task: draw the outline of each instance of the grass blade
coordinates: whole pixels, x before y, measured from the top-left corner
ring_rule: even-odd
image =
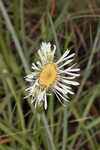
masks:
[[[24,68],[26,71],[27,73],[29,70],[29,68],[26,61],[21,47],[18,39],[13,27],[10,20],[5,8],[4,4],[3,4],[2,0],[0,0],[0,9],[5,20],[9,30],[11,34],[15,44],[16,48],[17,51],[19,55],[24,66]]]

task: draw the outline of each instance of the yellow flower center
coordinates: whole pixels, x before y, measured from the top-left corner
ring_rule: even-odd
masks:
[[[55,80],[57,76],[57,71],[54,64],[50,64],[46,65],[46,67],[41,71],[40,76],[40,84],[44,86],[48,86],[52,84],[53,84],[53,83]]]

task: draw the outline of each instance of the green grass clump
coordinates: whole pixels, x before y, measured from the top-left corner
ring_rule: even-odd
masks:
[[[100,106],[99,100],[100,96],[100,43],[99,41],[100,37],[100,26],[99,22],[100,18],[100,4],[99,0],[92,1],[88,0],[78,2],[69,0],[49,1],[40,1],[20,0],[6,1],[0,0],[0,150],[62,150],[83,150],[81,149],[90,150],[100,150]],[[76,89],[74,89],[76,94],[72,98],[68,105],[64,108],[58,101],[54,95],[48,98],[48,107],[47,111],[41,114],[34,108],[34,104],[30,104],[30,99],[24,100],[25,95],[24,90],[27,85],[24,79],[24,76],[31,71],[31,63],[34,62],[36,52],[39,48],[42,41],[50,42],[57,45],[57,58],[61,56],[67,48],[75,51],[76,55],[75,60],[81,69],[81,76],[77,79],[80,83],[80,86]]]

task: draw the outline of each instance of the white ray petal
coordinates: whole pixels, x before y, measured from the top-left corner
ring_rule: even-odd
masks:
[[[41,49],[42,51],[46,49],[46,43],[44,42],[42,42]]]
[[[64,58],[63,61],[66,61],[73,57],[74,57],[75,53],[72,53],[72,54]]]
[[[80,75],[81,74],[73,73],[69,72],[65,70],[61,70],[60,68],[59,73],[62,74],[67,74],[75,77],[79,77]]]
[[[56,65],[63,61],[64,58],[69,54],[70,50],[67,49],[67,50],[63,55],[56,63]]]
[[[32,95],[33,94],[30,94],[26,96],[23,98],[26,99]]]
[[[56,92],[57,91],[53,91],[61,104],[65,107],[66,105],[62,103],[62,102]]]
[[[36,99],[36,98],[32,98],[31,101],[31,105]]]
[[[46,49],[42,49],[43,56],[41,56],[45,58],[42,58],[46,60],[47,58],[47,54],[46,50],[48,49],[44,48]]]
[[[40,68],[42,65],[40,62],[40,61],[35,62],[38,64],[36,65],[39,65]]]
[[[70,55],[65,58],[68,59],[75,56],[75,53],[74,53],[70,54]]]
[[[37,95],[38,103],[40,103],[40,102],[43,98],[43,92],[39,92],[38,97]]]
[[[75,76],[70,76],[72,77],[66,77],[66,79],[71,79],[72,80],[76,78]]]
[[[68,100],[63,96],[56,90],[56,93],[64,100],[68,102],[70,100]]]
[[[34,70],[38,70],[39,72],[40,68],[38,68],[33,62],[32,64],[32,69]]]
[[[46,92],[44,98],[45,96],[44,104],[45,102],[44,106],[45,110],[47,109],[47,99]]]
[[[65,91],[71,94],[73,94],[75,93],[70,90],[68,90],[69,87],[63,84],[59,83],[59,86],[65,90],[67,90]]]
[[[28,87],[30,88],[26,88],[25,91],[30,91],[32,87]]]
[[[46,43],[47,42],[42,42],[41,50],[47,52],[47,51],[50,52],[51,50],[51,46],[50,42]]]
[[[34,80],[33,79],[37,74],[38,76],[38,72],[33,72],[35,73],[30,74],[25,77],[25,80],[28,81],[28,79],[32,80],[30,79]]]
[[[65,76],[67,77],[60,75],[60,78],[67,79],[75,79],[77,77],[73,76],[71,77]]]
[[[70,71],[70,72],[74,71],[72,72],[80,71],[80,68],[74,68],[71,66],[72,67],[67,67],[69,68],[65,69],[65,71]]]
[[[75,81],[71,81],[63,79],[62,78],[61,82],[72,85],[76,85],[75,86],[79,85],[79,83]]]
[[[70,70],[71,69],[77,65],[77,63],[74,63],[74,64],[67,68],[68,69]]]
[[[40,50],[38,50],[38,54],[42,63],[43,63],[43,55],[42,55]]]
[[[24,79],[29,82],[32,82],[34,80],[29,78],[28,78]]]
[[[46,64],[47,62],[47,57],[43,56],[43,64]]]
[[[36,98],[35,107],[36,108],[38,104],[38,100]]]
[[[65,86],[65,85],[59,82],[56,83],[62,87],[63,86]],[[72,88],[68,86],[66,86],[66,89],[70,89],[71,91]]]
[[[67,91],[63,89],[56,85],[55,86],[54,88],[63,94],[63,95],[69,93]]]
[[[34,75],[32,74],[27,75],[25,78],[29,78],[29,79],[33,78]]]
[[[72,72],[76,72],[80,71],[80,68],[77,68],[68,70],[66,71]]]
[[[51,49],[51,46],[50,41],[47,45],[47,49],[50,53]]]
[[[39,74],[39,72],[33,72],[33,73],[26,76],[25,78],[33,79],[33,78]]]
[[[37,85],[38,87],[38,80],[36,80],[34,84],[32,84],[34,85],[26,89],[25,90],[25,91],[29,91],[30,94],[34,94],[35,88]]]
[[[63,67],[73,61],[73,59],[69,59],[71,60],[66,61],[64,64],[57,68],[59,68],[59,69]]]
[[[54,48],[52,53],[54,57],[54,55],[56,50],[56,45],[54,45]]]
[[[65,73],[72,76],[79,77],[81,75],[76,73],[71,73],[67,71],[65,72],[63,73]]]

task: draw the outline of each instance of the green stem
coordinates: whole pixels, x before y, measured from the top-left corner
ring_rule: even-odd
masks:
[[[67,137],[67,107],[64,107],[64,120],[63,133],[63,139],[62,146],[62,150],[65,150],[66,149]]]
[[[49,140],[51,147],[52,150],[55,150],[55,148],[52,137],[50,131],[48,127],[48,124],[44,113],[43,112],[42,117],[43,123],[45,127]]]

